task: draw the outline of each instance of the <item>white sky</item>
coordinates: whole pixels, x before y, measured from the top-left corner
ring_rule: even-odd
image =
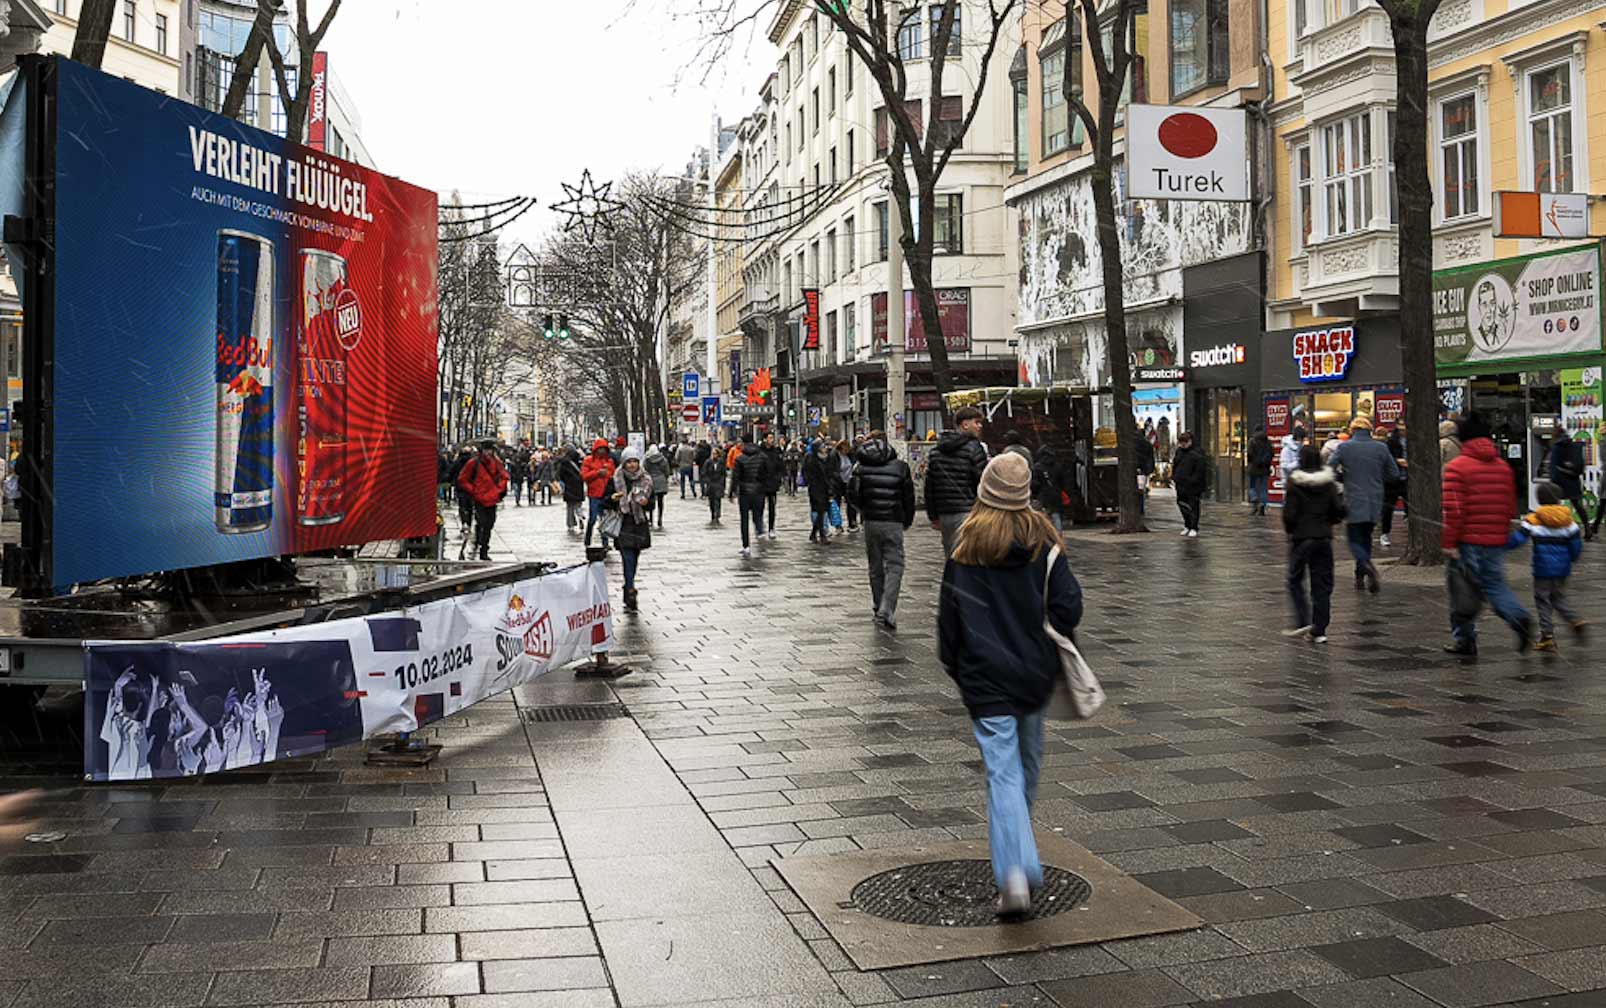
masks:
[[[637,0],[637,11],[625,16],[628,0],[345,0],[322,47],[362,118],[362,138],[381,171],[440,192],[443,203],[454,188],[471,204],[519,194],[539,197],[541,206],[504,234],[530,243],[563,219],[545,208],[565,197],[559,183],[577,184],[585,167],[602,183],[635,168],[680,175],[696,146],[707,146],[713,109],[730,125],[756,108],[759,88],[777,58],[761,30],[702,84],[703,68],[690,65],[699,28],[666,12],[685,0]],[[326,4],[313,0],[312,16],[320,16]]]

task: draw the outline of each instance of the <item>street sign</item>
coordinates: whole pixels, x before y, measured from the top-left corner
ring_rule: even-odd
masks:
[[[695,371],[686,371],[682,377],[682,394],[684,399],[694,401],[700,398],[700,375]]]
[[[702,423],[709,425],[717,425],[720,420],[720,398],[715,395],[702,397]]]
[[[814,427],[820,426],[822,418],[822,408],[817,406],[809,406],[807,413],[807,422],[809,426]]]
[[[1247,112],[1243,109],[1167,106],[1132,103],[1127,108],[1128,197],[1137,198],[1220,201],[1246,201],[1250,199],[1247,147]]]
[[[700,421],[702,415],[702,411],[697,401],[687,401],[682,408],[681,415],[682,421],[686,423],[696,423]]]

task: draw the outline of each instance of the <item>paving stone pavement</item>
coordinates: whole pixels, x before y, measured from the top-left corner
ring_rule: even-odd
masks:
[[[740,561],[733,517],[709,530],[704,503],[670,497],[668,528],[642,560],[640,616],[617,618],[621,652],[638,671],[608,686],[557,675],[475,707],[431,731],[447,750],[429,771],[370,770],[353,749],[321,760],[168,785],[86,788],[63,773],[73,754],[0,740],[0,789],[48,784],[47,824],[69,838],[0,859],[0,1008],[307,1004],[425,1008],[695,1004],[798,1008],[902,1002],[936,1008],[1222,1005],[1243,1008],[1606,1006],[1606,701],[1595,640],[1546,657],[1515,655],[1507,632],[1486,622],[1481,661],[1466,666],[1440,655],[1445,607],[1433,573],[1387,568],[1381,596],[1352,593],[1341,557],[1332,642],[1323,647],[1283,640],[1282,537],[1243,508],[1207,507],[1203,538],[1182,541],[1167,504],[1155,501],[1155,536],[1119,538],[1081,529],[1066,538],[1089,605],[1079,640],[1110,691],[1111,706],[1089,724],[1051,724],[1037,817],[1208,921],[1195,932],[861,974],[771,869],[771,859],[985,836],[983,783],[968,720],[935,660],[932,632],[941,549],[934,531],[916,526],[896,635],[872,628],[859,537],[809,545],[802,498],[782,498],[781,539]],[[502,510],[497,553],[529,559],[578,559],[558,506]],[[629,720],[525,725],[518,707],[618,697]],[[1573,580],[1575,603],[1598,619],[1606,566],[1592,545]],[[1520,596],[1528,587],[1526,553],[1507,565]]]

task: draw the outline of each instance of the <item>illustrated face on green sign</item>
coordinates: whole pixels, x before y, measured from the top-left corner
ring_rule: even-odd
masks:
[[[1600,251],[1594,246],[1439,271],[1434,274],[1433,325],[1436,359],[1440,366],[1572,354],[1598,353],[1601,349]]]

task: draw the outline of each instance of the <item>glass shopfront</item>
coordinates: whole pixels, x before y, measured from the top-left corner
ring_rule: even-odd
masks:
[[[1216,500],[1234,502],[1245,499],[1246,486],[1245,465],[1247,443],[1245,393],[1243,388],[1208,388],[1199,392],[1201,400],[1199,437],[1200,446],[1212,463],[1212,483]]]

